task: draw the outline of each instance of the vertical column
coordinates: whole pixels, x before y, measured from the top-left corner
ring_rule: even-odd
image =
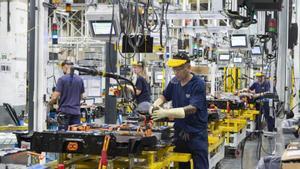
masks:
[[[199,14],[200,10],[200,1],[202,0],[196,0],[196,5],[197,11]]]
[[[210,83],[211,87],[211,95],[215,96],[216,88],[215,90],[216,82],[216,76],[218,69],[217,65],[214,63],[212,63],[211,68],[211,73],[210,71],[211,75],[211,85]]]
[[[289,107],[289,103],[287,99],[288,91],[289,90],[285,90],[286,86],[286,60],[288,57],[288,16],[289,0],[283,0],[282,9],[279,13],[279,37],[278,41],[279,45],[278,54],[277,73],[277,91],[279,96],[279,100],[285,103],[284,110],[288,112]]]
[[[300,47],[299,43],[300,41],[299,30],[298,33],[298,42],[296,46],[294,48],[294,66],[295,84],[296,96],[294,102],[296,104],[298,104],[300,100],[299,98],[300,96],[299,94],[300,90]],[[300,0],[296,1],[296,23],[300,23]],[[299,118],[300,117],[299,108],[297,105],[294,110],[294,116],[295,118]]]
[[[231,10],[234,11],[238,11],[238,9],[237,0],[231,0]]]
[[[115,124],[117,119],[116,101],[116,97],[114,96],[109,95],[109,89],[111,85],[111,80],[113,80],[114,79],[106,78],[105,79],[105,123],[108,124]],[[105,53],[106,59],[105,57],[106,67],[106,72],[110,72],[115,73],[117,69],[116,70],[117,58],[117,53],[115,49],[114,51],[114,45],[109,43],[110,42],[106,42],[105,47]]]
[[[36,85],[34,89],[34,110],[34,131],[42,131],[47,128],[46,127],[46,122],[45,124],[47,110],[46,97],[46,90],[47,86],[46,81],[47,83],[46,75],[47,67],[46,67],[49,56],[48,45],[48,12],[48,8],[43,5],[44,2],[49,4],[49,0],[38,0],[37,3],[38,8],[37,25],[38,25],[36,34],[37,36],[36,40],[36,44],[37,48],[36,47],[35,64],[36,62],[35,71],[35,78]]]
[[[34,90],[34,81],[35,53],[35,29],[36,31],[35,21],[36,13],[35,9],[36,3],[35,5],[35,0],[30,0],[29,7],[28,26],[28,34],[27,53],[27,80],[26,99],[26,107],[28,115],[29,121],[29,131],[32,131],[33,129],[34,117],[33,112],[34,114],[34,104],[33,100]]]

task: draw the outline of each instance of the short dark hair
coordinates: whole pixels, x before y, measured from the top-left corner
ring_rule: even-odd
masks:
[[[140,65],[142,67],[144,67],[145,66],[145,62],[143,61],[139,61],[137,62],[139,66]]]
[[[187,63],[190,63],[190,59],[188,55],[187,54],[183,52],[180,52],[178,53],[174,55],[173,54],[173,59],[187,60],[186,64]]]
[[[72,62],[68,60],[64,60],[61,64],[62,67],[66,65],[74,65],[73,62]]]

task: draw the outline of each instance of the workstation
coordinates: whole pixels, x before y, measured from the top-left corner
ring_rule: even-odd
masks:
[[[297,24],[300,19],[300,2],[293,0],[173,0],[164,1],[156,0],[140,1],[120,0],[5,0],[0,2],[0,78],[4,80],[0,84],[0,168],[17,169],[161,169],[169,168],[176,169],[283,169],[300,168],[300,109],[300,50]]]

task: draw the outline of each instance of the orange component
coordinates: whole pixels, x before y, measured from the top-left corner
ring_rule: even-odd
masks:
[[[71,12],[72,11],[72,7],[70,3],[66,3],[66,4],[65,8],[66,12]]]
[[[227,101],[227,108],[226,106],[227,110],[226,108],[227,112],[228,113],[229,113],[231,109],[230,108],[230,103],[231,102]]]
[[[149,128],[145,130],[145,137],[151,137],[153,133],[152,132],[151,128]]]
[[[67,146],[67,150],[70,151],[77,151],[79,146],[78,147],[78,143],[76,142],[69,142]]]

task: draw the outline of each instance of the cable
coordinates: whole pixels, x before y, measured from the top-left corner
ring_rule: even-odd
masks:
[[[162,42],[162,38],[163,34],[162,36],[162,30],[164,23],[164,9],[165,11],[164,6],[164,2],[162,5],[162,10],[161,17],[160,21],[161,20],[159,32],[160,34],[160,44],[163,49],[164,47],[164,46]]]
[[[80,71],[78,72],[83,72],[93,76],[100,76],[104,77],[111,78],[118,80],[123,80],[133,87],[134,94],[132,99],[128,100],[131,102],[134,101],[136,97],[135,98],[136,94],[136,90],[135,86],[132,81],[126,78],[116,74],[112,73],[99,71],[95,69],[91,68],[81,67],[72,66],[74,67],[71,67],[71,70],[70,75],[73,76],[75,70]]]

